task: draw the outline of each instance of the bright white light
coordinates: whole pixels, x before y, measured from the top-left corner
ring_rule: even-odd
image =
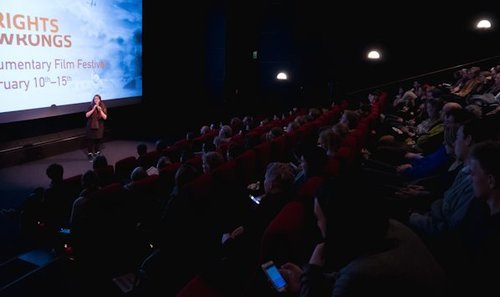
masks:
[[[490,21],[486,20],[481,20],[477,23],[476,27],[479,29],[487,29],[491,28],[491,24]]]
[[[367,58],[370,59],[380,59],[381,55],[380,54],[377,50],[373,50],[371,51],[367,54]]]
[[[281,72],[277,74],[276,78],[279,80],[287,80],[287,74],[283,72]]]

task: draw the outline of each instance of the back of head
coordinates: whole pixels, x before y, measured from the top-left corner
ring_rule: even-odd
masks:
[[[200,130],[200,135],[204,135],[209,133],[211,130],[209,126],[205,125],[201,127]]]
[[[341,122],[345,124],[350,128],[348,129],[354,129],[357,125],[359,118],[358,114],[353,110],[344,110],[343,117],[342,115]]]
[[[192,166],[188,164],[182,164],[178,169],[176,172],[175,177],[175,184],[178,189],[183,187],[185,185],[193,180],[198,175],[198,171]]]
[[[344,265],[351,260],[364,253],[378,248],[383,244],[388,225],[388,218],[382,206],[381,200],[370,192],[371,187],[366,178],[351,176],[340,176],[325,181],[316,194],[316,198],[326,218],[326,237],[327,251],[328,255],[333,254],[332,256],[327,257],[327,265],[337,268]]]
[[[52,163],[54,164],[49,165],[46,170],[46,175],[54,182],[59,182],[63,180],[63,176],[64,172],[63,166],[57,163]]]
[[[147,145],[144,143],[140,143],[142,144],[137,145],[137,152],[139,156],[142,156],[146,154],[147,152]]]
[[[304,167],[306,177],[319,176],[323,175],[325,166],[326,166],[328,157],[325,150],[321,147],[314,145],[310,145],[304,147],[301,154],[303,161],[305,164],[305,169]]]
[[[346,124],[340,123],[336,123],[332,128],[333,131],[338,134],[341,138],[342,140],[349,132],[349,128]]]
[[[218,152],[213,151],[215,152],[209,152],[203,155],[203,157],[202,155],[204,172],[209,172],[211,171],[220,165],[224,162],[224,159],[222,155]]]
[[[143,179],[148,176],[146,170],[142,167],[138,166],[140,167],[136,167],[131,173],[130,178],[132,182],[135,182],[140,180]]]
[[[219,136],[223,138],[230,138],[232,136],[233,132],[231,126],[227,125],[223,125],[220,130],[219,132]]]
[[[97,176],[94,171],[90,170],[88,170],[82,175],[81,182],[83,188],[88,190],[91,189],[95,189],[98,187],[99,181]]]
[[[158,139],[155,144],[155,147],[158,152],[162,152],[167,146],[166,142],[162,139]]]
[[[267,193],[272,192],[277,192],[284,191],[290,189],[293,183],[295,177],[294,172],[292,168],[288,163],[273,162],[268,164],[265,175],[265,190]],[[270,186],[266,186],[266,182],[268,185]]]
[[[93,161],[93,169],[97,169],[104,168],[108,166],[108,163],[106,157],[103,155],[99,155],[95,157]]]
[[[186,162],[194,157],[194,153],[191,148],[185,148],[182,152],[180,158],[180,162],[182,163],[186,163]]]
[[[267,141],[271,141],[276,138],[284,134],[282,127],[274,127],[270,129],[270,130],[266,135],[266,137]]]
[[[167,156],[161,156],[158,160],[156,166],[159,170],[160,169],[166,166],[166,165],[171,163]]]
[[[447,123],[452,124],[460,124],[471,120],[475,118],[475,117],[469,110],[461,108],[454,108],[456,109],[451,109],[445,112],[445,118],[447,118]]]
[[[244,152],[244,151],[243,147],[239,144],[235,143],[231,143],[228,145],[227,152],[227,160],[232,160],[236,158]]]
[[[342,139],[340,135],[336,133],[333,129],[328,128],[320,132],[318,139],[318,144],[330,153],[335,151],[340,147]]]
[[[238,117],[233,117],[230,121],[230,125],[233,131],[237,132],[243,128],[243,121]]]

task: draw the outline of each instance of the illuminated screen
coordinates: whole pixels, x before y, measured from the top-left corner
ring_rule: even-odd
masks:
[[[85,111],[95,94],[99,94],[108,107],[139,103],[142,96],[142,0],[7,0],[0,3],[0,123],[10,122],[54,116]]]

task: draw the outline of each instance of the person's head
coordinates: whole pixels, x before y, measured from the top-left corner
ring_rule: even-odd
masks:
[[[85,189],[90,190],[95,189],[97,188],[99,184],[99,180],[96,174],[93,170],[88,170],[82,175],[81,182],[82,188]]]
[[[234,143],[230,143],[228,146],[226,153],[226,158],[228,161],[236,158],[244,152],[242,145]]]
[[[187,162],[194,157],[194,153],[191,148],[185,148],[182,152],[180,157],[180,161],[181,163],[185,163]]]
[[[265,193],[275,193],[284,191],[292,186],[295,177],[294,172],[292,168],[289,164],[285,163],[276,162],[272,162],[267,165],[264,181],[264,189]]]
[[[209,126],[207,125],[205,125],[201,127],[200,130],[200,135],[204,135],[209,133],[211,130]]]
[[[105,156],[103,155],[97,155],[93,160],[93,169],[96,170],[94,169],[104,168],[108,166],[108,162]]]
[[[46,170],[46,175],[50,178],[52,182],[59,182],[63,180],[63,176],[64,172],[63,166],[57,163],[53,163],[48,166]]]
[[[353,110],[345,110],[343,113],[339,122],[348,126],[350,130],[351,129],[354,129],[356,126],[358,122],[358,118],[359,120],[357,113]]]
[[[349,133],[349,127],[345,124],[338,122],[340,123],[335,124],[332,128],[333,131],[340,136],[341,140],[342,139]]]
[[[188,183],[195,179],[196,176],[198,176],[198,171],[192,166],[188,164],[182,164],[177,170],[175,174],[175,185],[177,188],[181,188]]]
[[[455,110],[462,109],[462,107],[459,103],[453,102],[448,102],[444,104],[441,110],[441,117],[444,124],[447,125],[449,124],[449,117],[450,111]]]
[[[308,178],[312,176],[320,176],[324,174],[324,170],[326,166],[327,162],[327,155],[325,150],[321,147],[314,145],[304,146],[301,152],[301,156],[300,158],[301,162],[301,166],[304,172],[305,177]]]
[[[299,124],[297,122],[293,121],[289,122],[286,128],[286,132],[288,133],[292,133],[290,132],[295,131],[299,128]]]
[[[266,139],[267,141],[271,141],[276,138],[284,134],[284,132],[282,128],[277,126],[270,129],[268,133],[266,135]]]
[[[167,165],[167,164],[171,164],[171,163],[170,159],[166,156],[161,156],[160,158],[159,156],[156,166],[157,169],[161,169]]]
[[[469,162],[471,169],[472,183],[475,196],[478,198],[487,200],[492,192],[500,187],[500,142],[486,141],[477,144],[472,147],[469,157]]]
[[[378,101],[380,95],[380,91],[378,90],[377,90],[370,92],[368,95],[368,100],[371,105],[372,105]]]
[[[455,155],[458,160],[465,161],[470,149],[474,144],[487,140],[491,139],[491,129],[485,125],[485,121],[477,119],[470,121],[466,122],[460,125],[457,132],[457,136],[455,144]]]
[[[314,120],[314,119],[318,118],[321,114],[321,110],[318,108],[312,107],[314,108],[310,108],[308,114],[310,118]]]
[[[382,135],[378,140],[378,145],[381,146],[396,146],[397,144],[395,137],[392,135]]]
[[[230,127],[231,127],[233,131],[237,132],[241,130],[243,127],[243,121],[238,117],[233,117],[230,121]]]
[[[162,139],[158,139],[155,144],[155,149],[159,152],[161,153],[165,148],[166,150],[167,145],[165,141]]]
[[[331,268],[338,269],[357,257],[367,252],[381,247],[384,242],[388,226],[388,218],[383,209],[381,201],[377,197],[370,193],[371,187],[365,182],[367,179],[342,176],[332,179],[326,180],[318,190],[314,202],[314,211],[318,226],[326,244],[326,265]]]
[[[139,166],[135,168],[134,169],[131,173],[130,178],[131,181],[134,182],[138,181],[147,177],[148,175],[146,171],[143,167]]]
[[[137,154],[140,156],[144,156],[147,152],[147,145],[145,143],[142,143],[138,144],[136,148],[137,150]]]
[[[444,114],[443,122],[445,126],[455,125],[459,126],[458,125],[471,120],[474,119],[474,115],[469,111],[465,109],[461,108],[454,108],[447,110]]]
[[[213,151],[203,154],[202,158],[203,164],[202,162],[203,173],[207,173],[211,171],[223,163],[224,163],[224,158],[219,152]]]
[[[99,94],[95,94],[97,95],[94,95],[93,99],[93,103],[96,105],[99,105],[101,101],[101,96]]]
[[[333,131],[333,129],[328,128],[320,132],[318,139],[318,145],[326,151],[328,155],[333,155],[336,150],[340,147],[341,142],[341,138],[338,134]]]
[[[440,113],[443,106],[443,102],[442,100],[437,98],[438,99],[428,99],[425,101],[426,111],[427,114],[430,119],[437,119],[440,117]]]
[[[222,138],[229,138],[231,137],[233,133],[232,128],[228,125],[223,125],[219,131],[219,133],[218,135]]]

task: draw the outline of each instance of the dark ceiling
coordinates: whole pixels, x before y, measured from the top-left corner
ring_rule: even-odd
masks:
[[[448,4],[402,1],[396,4],[385,4],[379,1],[369,4],[358,1],[345,1],[341,4],[335,1],[291,0],[219,1],[201,4],[185,3],[176,4],[166,11],[151,10],[145,3],[144,52],[146,85],[149,68],[159,67],[176,76],[173,86],[183,88],[197,84],[200,88],[190,88],[192,92],[211,88],[210,83],[223,84],[225,96],[239,88],[255,89],[253,95],[262,90],[262,83],[267,79],[266,68],[276,67],[281,63],[290,67],[301,85],[315,80],[321,87],[332,81],[344,84],[350,89],[367,87],[485,58],[499,54],[498,31],[480,32],[473,30],[474,22],[480,17],[490,17],[495,24],[499,19],[495,1],[474,1],[464,4],[453,3]],[[373,46],[382,50],[383,60],[377,63],[370,63],[364,58],[367,50]],[[259,50],[259,61],[252,62],[250,53],[254,50]],[[170,45],[159,49],[157,40],[160,36]],[[207,92],[200,91],[192,96],[204,96]],[[213,41],[214,36],[219,36],[217,41]]]

